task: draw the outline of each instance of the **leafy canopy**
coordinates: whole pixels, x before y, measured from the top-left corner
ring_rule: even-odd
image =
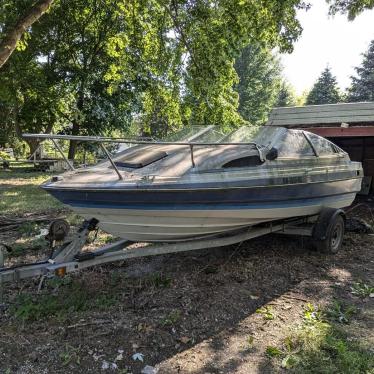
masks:
[[[141,128],[137,131],[158,136],[188,124],[214,124],[225,128],[237,126],[242,120],[237,111],[239,99],[233,86],[239,82],[233,63],[245,46],[254,44],[271,49],[278,46],[281,51],[291,51],[293,43],[301,33],[301,27],[296,17],[297,8],[307,7],[301,0],[256,0],[133,0],[55,0],[50,10],[24,34],[18,49],[8,61],[9,69],[0,75],[1,86],[3,79],[13,80],[17,69],[26,70],[25,76],[32,76],[36,70],[45,88],[39,89],[36,80],[29,79],[30,90],[36,92],[33,105],[24,105],[31,95],[25,94],[18,76],[13,88],[20,99],[7,101],[13,113],[24,110],[30,118],[36,116],[36,107],[40,108],[43,116],[50,115],[43,92],[54,101],[53,116],[48,122],[54,127],[69,128],[75,134],[102,133],[117,128],[126,131],[134,122]],[[7,0],[1,4],[0,19],[0,35],[19,15],[23,9],[32,4],[33,0]],[[30,120],[24,120],[22,125],[30,127]]]
[[[374,0],[326,0],[330,5],[330,14],[337,14],[335,13],[347,14],[349,20],[353,20],[361,13],[365,10],[374,8]]]

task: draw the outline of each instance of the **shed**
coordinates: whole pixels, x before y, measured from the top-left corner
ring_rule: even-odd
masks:
[[[321,105],[314,105],[299,107],[284,107],[274,108],[271,112],[266,126],[280,126],[291,128],[305,129],[309,131],[324,137],[330,140],[339,146],[349,154],[352,160],[362,162],[365,176],[363,184],[363,191],[374,193],[374,102],[361,102],[357,103],[345,103]]]

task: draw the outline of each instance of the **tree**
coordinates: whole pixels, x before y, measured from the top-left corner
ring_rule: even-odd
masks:
[[[278,93],[277,99],[274,105],[274,106],[279,107],[284,107],[295,106],[297,101],[294,90],[293,89],[290,84],[289,84],[285,81],[284,80],[281,84],[280,89]]]
[[[258,46],[248,45],[243,51],[241,55],[236,62],[235,67],[239,77],[239,82],[237,86],[237,90],[239,94],[239,112],[243,118],[256,125],[265,123],[270,110],[276,102],[281,83],[281,70],[279,61],[268,48]]]
[[[52,125],[72,134],[110,133],[115,127],[125,132],[133,122],[140,123],[139,132],[158,136],[188,124],[212,124],[226,128],[237,126],[243,121],[237,112],[238,96],[232,86],[239,82],[234,67],[234,61],[245,45],[259,43],[270,49],[277,47],[283,51],[291,51],[293,43],[301,33],[301,28],[296,18],[296,10],[305,6],[301,0],[294,0],[257,2],[246,0],[219,0],[212,5],[212,1],[162,0],[73,0],[60,0],[55,2],[51,10],[29,29],[23,42],[26,47],[13,54],[7,65],[11,65],[6,78],[12,79],[13,69],[23,67],[32,76],[34,68],[45,77],[40,80],[46,83],[46,88],[58,93],[57,107],[60,111]],[[15,17],[22,3],[31,0],[7,0],[8,6],[5,13]],[[16,109],[14,100],[12,112],[18,112],[24,108],[34,115],[32,106],[23,104]],[[73,158],[77,145],[71,141],[69,156]],[[0,14],[0,30],[8,17]],[[22,129],[32,126],[24,120]],[[42,95],[37,95],[39,104],[43,101]],[[21,81],[16,92],[22,92]],[[43,113],[47,114],[47,106],[43,105]],[[37,84],[31,79],[29,84]]]
[[[67,124],[61,115],[65,108],[71,105],[68,101],[66,87],[58,81],[53,81],[48,73],[49,65],[40,63],[34,58],[31,47],[25,53],[13,56],[10,62],[4,66],[0,78],[0,100],[2,107],[4,127],[8,128],[8,132],[17,134],[20,139],[23,132],[31,132],[35,133],[43,132],[47,133],[51,131],[53,127],[57,128]],[[39,143],[34,139],[27,139],[31,154],[35,150]]]
[[[329,67],[326,68],[321,74],[312,88],[307,97],[306,101],[306,105],[331,104],[340,102],[342,99],[342,97],[337,84],[336,77],[333,76]]]
[[[182,0],[172,0],[162,2],[149,1],[145,10],[138,6],[135,10],[137,29],[142,29],[145,19],[149,19],[148,11],[152,8],[152,18],[163,20],[149,29],[148,34],[152,35],[153,30],[157,30],[153,39],[156,43],[142,42],[144,51],[153,70],[159,71],[162,66],[163,85],[160,79],[153,81],[147,79],[151,88],[148,92],[154,101],[158,101],[152,92],[164,91],[162,97],[168,97],[164,118],[167,122],[171,117],[176,123],[213,124],[223,127],[238,126],[242,121],[237,112],[238,96],[232,87],[239,81],[233,65],[235,59],[246,45],[253,43],[267,44],[269,49],[278,45],[282,51],[292,50],[292,44],[302,30],[295,17],[297,8],[306,7],[301,1],[280,1],[257,2],[236,0],[216,2],[213,7],[210,1],[193,2]],[[165,60],[157,61],[166,54],[172,57],[166,70]],[[130,40],[126,39],[126,43],[122,43],[122,51],[127,47]],[[155,114],[147,118],[157,118],[160,113],[156,110]],[[121,3],[125,10],[133,6]],[[125,35],[119,35],[118,40],[119,45]],[[148,108],[159,108],[161,105],[153,105]],[[122,79],[120,74],[114,81]]]
[[[356,16],[363,12],[365,10],[374,8],[374,0],[326,0],[330,5],[330,14],[337,14],[335,13],[347,14],[349,20],[354,20]]]
[[[0,41],[0,68],[2,67],[16,48],[17,44],[20,40],[25,31],[45,13],[49,8],[54,0],[39,0],[29,8],[27,12],[21,17],[17,21],[14,25],[6,27],[2,29],[4,35]],[[10,4],[2,4],[3,9],[7,5],[9,6]]]
[[[374,101],[374,39],[370,44],[368,50],[363,56],[363,61],[361,66],[354,68],[357,74],[356,78],[355,76],[351,77],[352,82],[350,87],[348,91],[348,101],[352,102],[367,101]]]

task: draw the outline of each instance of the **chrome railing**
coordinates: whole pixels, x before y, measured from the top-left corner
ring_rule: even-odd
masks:
[[[253,142],[205,142],[161,141],[138,140],[132,139],[107,137],[95,136],[57,135],[59,134],[36,134],[24,133],[22,138],[29,138],[36,139],[40,141],[51,140],[67,164],[70,170],[75,170],[73,165],[65,155],[56,140],[70,140],[82,142],[91,142],[98,143],[110,162],[121,181],[123,178],[112,157],[103,143],[123,143],[137,145],[165,145],[188,146],[190,150],[190,152],[192,167],[195,167],[194,154],[194,146],[208,146],[247,145],[251,145],[255,147],[259,153],[261,160],[265,160],[262,153],[262,147]]]

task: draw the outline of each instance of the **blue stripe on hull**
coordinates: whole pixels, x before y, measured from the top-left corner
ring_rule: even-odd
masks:
[[[348,179],[350,180],[279,186],[218,189],[209,190],[199,189],[169,191],[165,190],[126,190],[120,191],[102,190],[79,190],[46,188],[46,190],[59,200],[68,205],[80,207],[98,207],[118,209],[203,209],[240,209],[257,208],[270,209],[275,206],[285,206],[307,204],[315,204],[315,199],[336,197],[357,192],[359,188],[358,179]]]
[[[348,194],[336,196],[310,198],[301,200],[291,200],[279,202],[252,204],[251,203],[245,204],[190,204],[186,204],[160,205],[155,204],[151,205],[125,205],[123,204],[114,206],[112,205],[98,204],[74,203],[68,204],[75,207],[90,208],[117,209],[122,209],[153,210],[237,210],[260,209],[275,209],[297,207],[307,207],[318,204],[323,205],[329,203],[336,202],[343,199],[346,199]],[[352,194],[352,200],[355,198],[354,194]]]

